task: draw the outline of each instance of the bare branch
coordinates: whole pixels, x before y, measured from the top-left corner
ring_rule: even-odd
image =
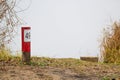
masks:
[[[16,2],[16,0],[0,0],[0,48],[4,45],[12,41],[13,38],[15,34],[14,33],[18,24],[20,23],[18,16],[17,17],[16,13],[14,9]]]

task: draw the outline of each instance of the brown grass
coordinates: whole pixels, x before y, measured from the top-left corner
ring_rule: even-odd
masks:
[[[5,49],[6,48],[1,48],[0,51],[0,60],[7,61],[12,58],[12,57],[9,50]]]
[[[103,38],[101,45],[101,53],[102,57],[104,60],[104,62],[109,63],[120,63],[120,23],[116,22],[112,25],[113,26],[107,27],[108,28],[104,29]]]
[[[106,78],[111,78],[113,77],[118,78],[119,76],[120,70],[119,72],[120,68],[120,65],[114,64],[103,64],[95,62],[94,63],[92,62],[83,61],[79,59],[69,58],[54,58],[38,57],[31,57],[31,61],[29,65],[24,65],[26,64],[21,63],[21,58],[18,56],[14,57],[16,56],[13,56],[9,55],[11,56],[5,55],[7,56],[2,59],[5,61],[0,61],[0,65],[1,66],[0,68],[3,70],[7,65],[10,66],[15,66],[13,67],[19,66],[24,67],[29,66],[27,67],[32,67],[32,69],[38,68],[42,69],[46,69],[48,72],[50,69],[54,69],[52,70],[56,69],[58,70],[59,68],[59,73],[58,71],[59,75],[61,72],[62,71],[64,72],[66,70],[70,70],[70,71],[75,73],[79,76],[83,75],[83,77],[87,77],[86,76],[89,78],[95,77],[98,78],[105,78],[102,80],[106,80]],[[61,74],[63,77],[64,75],[65,74]],[[4,65],[1,64],[2,63],[4,63]],[[9,58],[6,58],[7,57]]]
[[[11,55],[11,54],[10,50],[6,48],[2,48],[1,50],[0,48],[0,65],[5,65],[3,66],[8,65],[17,65],[21,64],[21,58],[20,54],[16,54],[15,56]]]

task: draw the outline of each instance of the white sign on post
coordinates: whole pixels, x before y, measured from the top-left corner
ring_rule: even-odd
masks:
[[[30,34],[30,30],[24,30],[24,42],[30,42],[31,38]]]

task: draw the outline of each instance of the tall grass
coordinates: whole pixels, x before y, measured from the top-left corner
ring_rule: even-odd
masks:
[[[103,36],[100,48],[101,48],[101,54],[104,62],[109,63],[120,63],[120,23],[116,22],[114,24],[109,27],[105,28],[103,34]]]
[[[0,51],[0,62],[2,60],[3,61],[7,61],[11,59],[12,57],[10,53],[10,50],[9,50],[5,48],[1,48]]]
[[[3,62],[5,64],[7,61],[7,65],[17,65],[21,63],[21,57],[20,53],[16,53],[16,55],[12,55],[10,50],[6,48],[0,48],[0,62]]]

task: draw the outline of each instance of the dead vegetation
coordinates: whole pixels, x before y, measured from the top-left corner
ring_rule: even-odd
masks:
[[[41,58],[33,57],[32,56],[31,65],[37,66],[35,65],[38,65],[42,67],[48,67],[59,68],[65,70],[63,69],[67,70],[68,69],[73,72],[77,74],[76,75],[79,79],[77,80],[84,80],[82,79],[89,80],[89,79],[96,80],[111,80],[113,78],[118,78],[120,77],[119,75],[120,73],[119,68],[120,70],[120,65],[110,64],[101,63],[93,62],[82,61],[78,59],[68,58],[62,58],[58,59],[52,58],[43,58],[45,57]]]
[[[120,75],[120,65],[116,64],[109,64],[93,62],[81,61],[80,59],[66,58],[53,58],[37,57],[33,57],[31,58],[31,62],[27,65],[22,62],[20,56],[14,56],[10,55],[9,51],[3,51],[0,56],[0,73],[3,73],[1,74],[0,75],[0,80],[6,80],[6,79],[10,80],[15,79],[19,80],[24,79],[41,80],[92,80],[109,80],[113,78],[120,78],[119,73]],[[30,76],[30,77],[27,76],[31,75]]]
[[[101,44],[101,54],[104,61],[104,62],[109,63],[120,63],[120,23],[119,22],[115,22],[113,25],[109,26],[106,28],[104,30],[103,36]]]
[[[2,48],[6,46],[7,44],[11,42],[13,38],[16,33],[16,29],[17,25],[21,22],[20,21],[17,15],[16,16],[16,11],[14,9],[16,5],[16,0],[0,0],[0,48]]]

